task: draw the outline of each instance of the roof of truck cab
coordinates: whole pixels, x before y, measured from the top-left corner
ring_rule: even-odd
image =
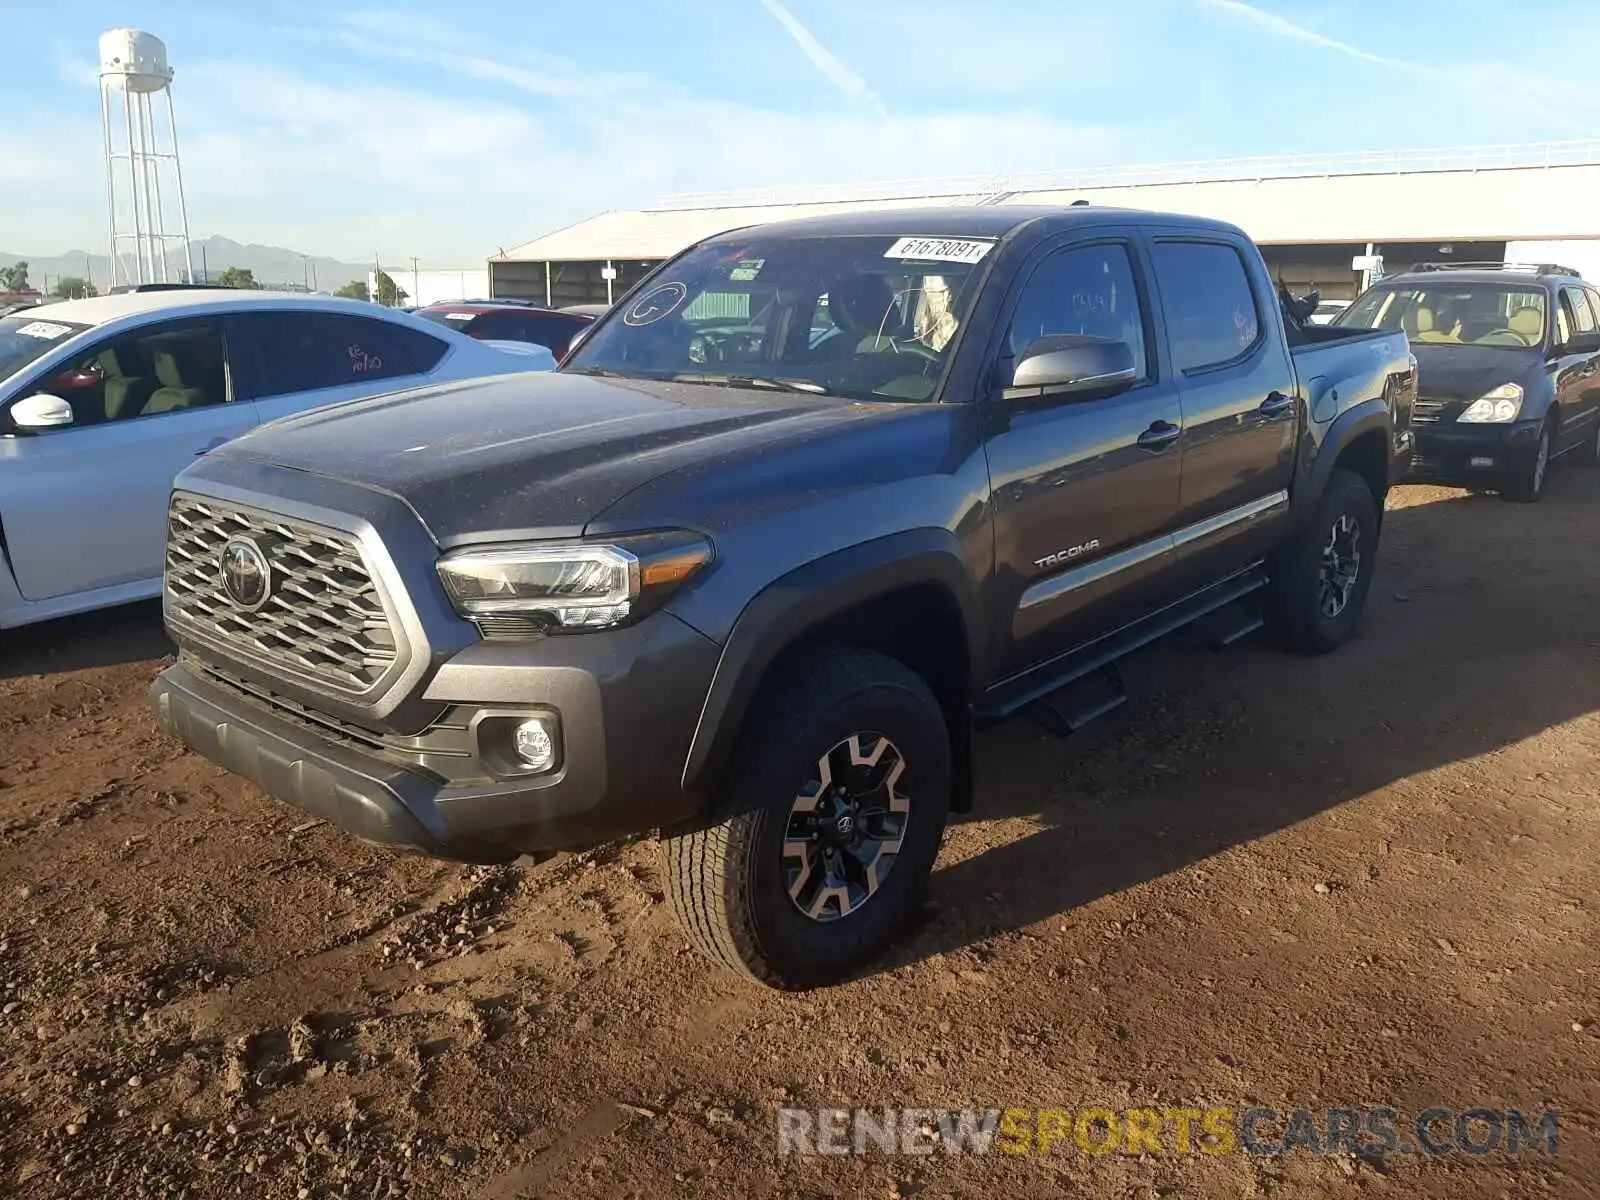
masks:
[[[1195,216],[1092,206],[975,206],[971,205],[849,212],[794,219],[731,230],[705,240],[712,241],[746,238],[759,229],[762,236],[807,237],[863,235],[896,236],[1003,238],[1025,226],[1038,222],[1066,229],[1076,226],[1090,228],[1099,225],[1178,226],[1188,229],[1238,233],[1237,227],[1225,222]]]

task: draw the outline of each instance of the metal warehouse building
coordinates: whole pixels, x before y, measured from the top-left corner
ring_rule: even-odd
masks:
[[[556,305],[611,302],[661,261],[703,237],[750,224],[830,213],[946,205],[1069,204],[1079,199],[1106,206],[1191,213],[1235,222],[1261,243],[1274,273],[1298,292],[1318,287],[1326,298],[1351,298],[1363,283],[1353,258],[1377,253],[1389,273],[1421,261],[1560,261],[1600,278],[1600,139],[1505,146],[1208,161],[957,180],[926,180],[791,192],[764,191],[678,196],[644,210],[606,212],[522,245],[488,261],[492,295]]]

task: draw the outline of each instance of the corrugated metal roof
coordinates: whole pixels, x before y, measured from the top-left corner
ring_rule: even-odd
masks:
[[[967,205],[985,202],[987,195],[953,195],[826,203],[798,203],[703,209],[607,212],[516,247],[495,261],[578,262],[605,260],[648,260],[665,258],[700,240],[733,228],[796,218],[843,213],[925,207],[932,203],[943,205]]]

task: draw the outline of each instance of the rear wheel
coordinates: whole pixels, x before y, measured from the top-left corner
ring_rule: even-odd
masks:
[[[664,878],[675,914],[692,944],[709,958],[768,986],[796,989],[836,982],[877,957],[919,906],[941,842],[951,791],[950,741],[940,706],[923,679],[894,658],[840,647],[824,653],[808,672],[764,698],[705,819],[664,833],[661,845]]]
[[[1278,641],[1293,652],[1312,655],[1326,653],[1343,644],[1356,631],[1375,570],[1379,531],[1378,506],[1364,479],[1350,470],[1336,469],[1331,475],[1315,514],[1294,540],[1281,549],[1270,566],[1271,580],[1267,603],[1267,619]]]
[[[1512,472],[1501,490],[1505,498],[1518,502],[1533,503],[1543,499],[1551,460],[1553,433],[1553,423],[1548,418],[1541,430],[1534,452],[1528,463]]]

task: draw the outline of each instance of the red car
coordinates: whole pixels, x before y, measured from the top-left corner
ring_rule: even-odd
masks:
[[[594,322],[594,316],[551,310],[515,303],[471,302],[435,304],[415,310],[415,315],[455,329],[479,340],[518,341],[546,346],[558,360],[564,356],[575,334]]]

